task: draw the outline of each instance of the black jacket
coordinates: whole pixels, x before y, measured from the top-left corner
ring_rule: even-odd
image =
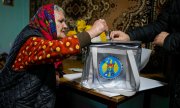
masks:
[[[160,14],[158,15],[157,20],[154,21],[154,22],[143,27],[137,28],[135,30],[131,31],[128,32],[129,35],[131,40],[140,40],[144,42],[150,42],[154,40],[155,36],[159,34],[160,32],[165,31],[171,34],[165,39],[163,47],[166,50],[172,52],[172,51],[179,52],[180,50],[180,0],[171,0],[167,2],[163,8]]]
[[[170,33],[169,34],[165,39],[164,41],[163,48],[167,55],[164,59],[168,59],[168,66],[163,68],[171,67],[168,70],[168,72],[170,80],[170,97],[170,102],[169,107],[172,108],[180,108],[180,64],[179,66],[180,58],[180,0],[169,0],[165,5],[155,21],[154,22],[143,27],[137,28],[133,31],[129,31],[128,33],[130,37],[131,40],[140,40],[144,42],[150,42],[154,40],[155,36],[162,32],[163,31]],[[164,54],[165,53],[161,54],[163,56]]]
[[[21,47],[30,36],[36,36],[41,37],[42,35],[38,31],[27,26],[22,31],[17,37],[11,49],[8,57],[7,62],[4,68],[0,74],[0,108],[52,108],[54,107],[55,99],[55,83],[56,85],[55,76],[55,72],[54,65],[52,64],[46,64],[35,66],[25,71],[20,72],[16,72],[12,69],[12,65],[17,55],[19,50]]]

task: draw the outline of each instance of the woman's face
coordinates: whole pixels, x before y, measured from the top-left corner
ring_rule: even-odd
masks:
[[[63,11],[56,11],[55,9],[54,13],[55,15],[55,19],[57,34],[57,35],[58,40],[60,38],[64,38],[66,36],[65,32],[67,28],[67,26],[65,22],[65,17]]]

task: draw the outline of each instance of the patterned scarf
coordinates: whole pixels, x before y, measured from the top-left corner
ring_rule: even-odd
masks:
[[[39,8],[37,12],[30,21],[29,25],[34,28],[40,30],[40,31],[46,39],[50,40],[57,39],[57,35],[55,22],[54,11],[54,4],[49,4],[45,5]]]
[[[30,24],[29,25],[34,28],[40,30],[40,31],[47,40],[52,40],[57,39],[57,34],[55,21],[54,10],[54,4],[48,4],[46,5],[45,5],[39,8],[37,12],[30,21]],[[59,62],[55,62],[54,64],[55,68],[59,73],[60,71],[60,76],[62,72],[62,63],[60,60]]]

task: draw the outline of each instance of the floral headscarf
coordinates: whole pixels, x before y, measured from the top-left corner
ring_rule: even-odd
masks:
[[[49,4],[45,5],[39,8],[37,12],[30,21],[30,25],[29,23],[30,26],[39,30],[40,30],[40,31],[46,39],[50,40],[57,39],[57,34],[55,22],[54,11],[54,4]]]
[[[45,5],[39,8],[37,12],[30,21],[30,24],[29,25],[34,28],[40,30],[40,31],[47,40],[50,40],[57,39],[57,34],[55,21],[54,10],[54,6],[56,5],[52,4],[48,4],[46,5]],[[60,60],[59,62],[55,62],[54,65],[56,70],[59,70],[59,68],[62,68],[62,63]]]

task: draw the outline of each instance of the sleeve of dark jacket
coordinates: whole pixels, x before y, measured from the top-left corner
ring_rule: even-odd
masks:
[[[165,6],[162,10],[160,14],[159,14],[157,18],[154,22],[147,25],[143,27],[136,28],[135,30],[130,31],[126,32],[129,34],[131,40],[139,40],[143,42],[152,42],[154,40],[155,36],[159,34],[160,32],[165,31],[171,34],[169,35],[168,35],[164,42],[163,48],[168,51],[180,51],[180,33],[175,31],[168,31],[172,28],[168,28],[171,27],[168,25],[172,23],[168,21],[171,16],[170,10],[171,11],[169,3],[166,4],[169,4]],[[176,21],[178,20],[174,20],[172,21]]]
[[[164,31],[168,29],[168,20],[169,14],[167,10],[169,9],[167,7],[163,9],[163,10],[158,16],[156,20],[157,21],[153,21],[155,22],[149,24],[142,27],[139,27],[133,30],[127,32],[129,35],[131,40],[139,40],[145,42],[150,42],[154,40],[155,36],[161,32],[162,31]]]
[[[91,39],[90,35],[86,32],[82,32],[78,34],[77,33],[77,37],[78,37],[81,48],[82,48],[90,44],[91,43]]]

